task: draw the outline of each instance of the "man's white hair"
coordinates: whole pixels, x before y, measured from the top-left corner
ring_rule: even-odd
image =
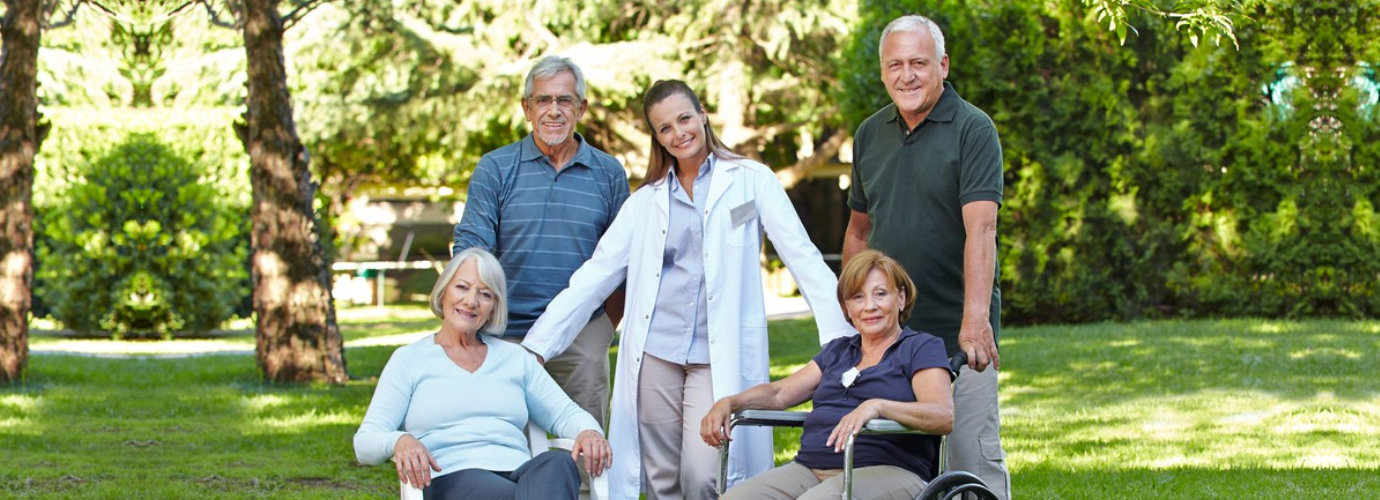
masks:
[[[936,60],[942,59],[946,55],[945,48],[945,41],[943,33],[939,26],[929,18],[919,15],[906,15],[891,21],[884,29],[878,42],[879,54],[879,61],[881,57],[881,47],[884,43],[887,36],[893,32],[905,32],[920,33],[922,29],[927,29],[934,42]]]
[[[577,97],[582,100],[586,99],[586,83],[581,69],[569,58],[558,56],[545,56],[534,65],[527,75],[524,84],[524,98],[532,97],[535,80],[552,78],[562,72],[570,72],[576,80],[576,89]]]

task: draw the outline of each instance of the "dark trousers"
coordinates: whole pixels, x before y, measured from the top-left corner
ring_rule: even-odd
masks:
[[[424,489],[424,498],[428,500],[519,500],[578,499],[580,478],[576,464],[568,451],[550,450],[535,457],[512,472],[491,471],[482,469],[466,469],[434,478],[430,486]]]

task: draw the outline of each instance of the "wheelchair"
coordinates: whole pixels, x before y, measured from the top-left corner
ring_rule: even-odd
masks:
[[[946,439],[941,440],[939,458],[939,473],[918,496],[916,500],[998,500],[979,477],[967,472],[947,470],[947,444]],[[729,432],[735,426],[803,427],[808,412],[772,410],[743,410],[732,415],[729,422]],[[907,428],[892,419],[871,419],[858,434],[929,434],[926,432]],[[853,478],[853,451],[855,436],[850,436],[845,443],[842,500],[853,500],[852,490]],[[727,490],[728,462],[730,440],[719,447],[720,463],[717,491],[721,495]],[[966,353],[960,352],[948,360],[953,373],[958,374],[960,368],[968,363]]]

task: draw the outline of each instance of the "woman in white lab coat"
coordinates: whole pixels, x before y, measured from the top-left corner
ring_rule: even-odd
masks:
[[[853,334],[834,298],[836,278],[810,240],[776,176],[768,167],[734,154],[714,135],[700,101],[683,81],[665,80],[656,82],[644,95],[644,116],[654,137],[646,180],[625,204],[599,243],[592,257],[572,275],[568,288],[554,298],[522,343],[542,359],[551,359],[569,346],[595,308],[626,279],[625,319],[613,385],[609,438],[615,460],[610,471],[610,492],[613,499],[637,498],[645,477],[648,498],[714,498],[718,454],[698,437],[699,423],[714,401],[768,381],[767,331],[759,258],[764,230],[814,311],[821,344],[836,337]],[[773,466],[770,428],[734,429],[729,468],[730,485]]]

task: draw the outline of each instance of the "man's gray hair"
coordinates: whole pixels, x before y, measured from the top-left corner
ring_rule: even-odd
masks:
[[[586,99],[586,83],[581,69],[568,58],[560,56],[545,56],[537,62],[527,74],[524,89],[524,98],[532,97],[535,79],[546,79],[553,78],[561,72],[570,72],[575,77],[577,97],[582,100]]]
[[[878,42],[879,56],[880,61],[881,47],[888,35],[893,32],[905,32],[920,33],[922,28],[927,29],[934,42],[936,54],[936,60],[940,60],[946,55],[944,35],[939,26],[929,18],[919,15],[906,15],[891,21],[884,29]]]

